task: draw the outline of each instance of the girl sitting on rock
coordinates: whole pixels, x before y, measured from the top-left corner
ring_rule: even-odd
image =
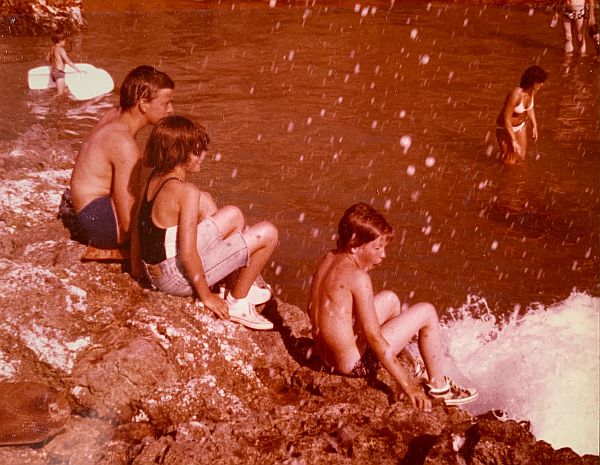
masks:
[[[244,217],[239,208],[232,206],[217,208],[210,194],[202,191],[187,179],[189,174],[200,172],[209,142],[209,136],[203,127],[183,116],[169,116],[160,120],[151,133],[145,151],[146,162],[153,169],[140,205],[139,220],[140,255],[148,278],[154,287],[166,293],[181,296],[196,295],[204,305],[220,318],[233,320],[253,329],[272,329],[272,323],[257,313],[254,306],[271,299],[271,291],[254,283],[270,257],[278,241],[278,232],[270,222],[262,222],[244,229]],[[211,291],[211,286],[239,269],[233,287],[226,298]]]

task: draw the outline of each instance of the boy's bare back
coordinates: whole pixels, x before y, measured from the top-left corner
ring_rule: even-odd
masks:
[[[319,354],[329,366],[336,367],[344,371],[350,371],[363,350],[364,346],[359,349],[358,344],[365,344],[357,336],[354,311],[356,294],[372,292],[370,279],[367,273],[357,268],[345,254],[332,251],[327,254],[319,264],[313,276],[308,311],[313,329],[313,337]]]

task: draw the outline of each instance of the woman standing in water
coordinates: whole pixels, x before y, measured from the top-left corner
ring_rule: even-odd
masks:
[[[532,124],[532,133],[533,141],[537,140],[538,135],[537,124],[534,108],[534,97],[543,85],[547,78],[547,72],[539,66],[535,65],[526,69],[521,78],[519,86],[515,88],[507,95],[502,109],[497,118],[496,136],[501,150],[502,160],[505,164],[514,164],[525,159],[527,144],[527,137],[526,128],[528,119]]]

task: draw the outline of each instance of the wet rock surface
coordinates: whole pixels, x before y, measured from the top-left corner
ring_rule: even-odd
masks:
[[[31,35],[48,34],[57,29],[61,29],[70,32],[84,29],[86,25],[82,9],[82,0],[12,0],[0,2],[0,32],[4,34]]]
[[[62,394],[70,412],[69,419],[38,442],[25,445],[6,444],[0,447],[0,463],[26,465],[75,464],[124,465],[213,463],[308,464],[598,464],[598,457],[579,456],[569,449],[556,450],[530,433],[526,424],[499,420],[491,413],[475,418],[464,411],[436,403],[431,413],[416,412],[383,371],[373,380],[347,378],[317,371],[306,357],[311,342],[308,320],[303,310],[275,299],[262,310],[275,324],[275,331],[259,332],[214,317],[190,299],[167,296],[142,287],[127,274],[120,263],[80,262],[84,247],[70,240],[56,214],[64,186],[68,181],[75,154],[38,128],[53,149],[41,156],[28,150],[27,143],[11,142],[11,147],[21,147],[8,153],[0,183],[0,395],[6,383],[38,383]],[[0,431],[15,428],[13,416],[0,415]]]

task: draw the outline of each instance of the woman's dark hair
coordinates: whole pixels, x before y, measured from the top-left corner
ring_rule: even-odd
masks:
[[[536,83],[544,83],[548,77],[548,73],[542,68],[536,65],[534,65],[527,68],[524,72],[521,78],[520,83],[520,87],[523,89],[527,89],[532,87]]]
[[[155,174],[168,173],[178,165],[186,163],[192,153],[198,155],[207,150],[210,139],[208,134],[204,127],[183,116],[172,115],[161,119],[154,127],[149,137],[145,151],[145,161],[147,165],[153,168]]]
[[[384,217],[373,208],[366,204],[361,202],[353,205],[346,210],[339,223],[338,232],[337,247],[339,251],[347,252],[354,248],[370,242],[381,236],[386,236],[391,239],[394,233],[392,226],[388,223]]]
[[[143,65],[135,68],[128,73],[123,82],[120,89],[120,110],[126,111],[134,107],[141,99],[148,101],[153,99],[161,89],[174,89],[174,82],[166,73],[156,70],[153,66]]]

